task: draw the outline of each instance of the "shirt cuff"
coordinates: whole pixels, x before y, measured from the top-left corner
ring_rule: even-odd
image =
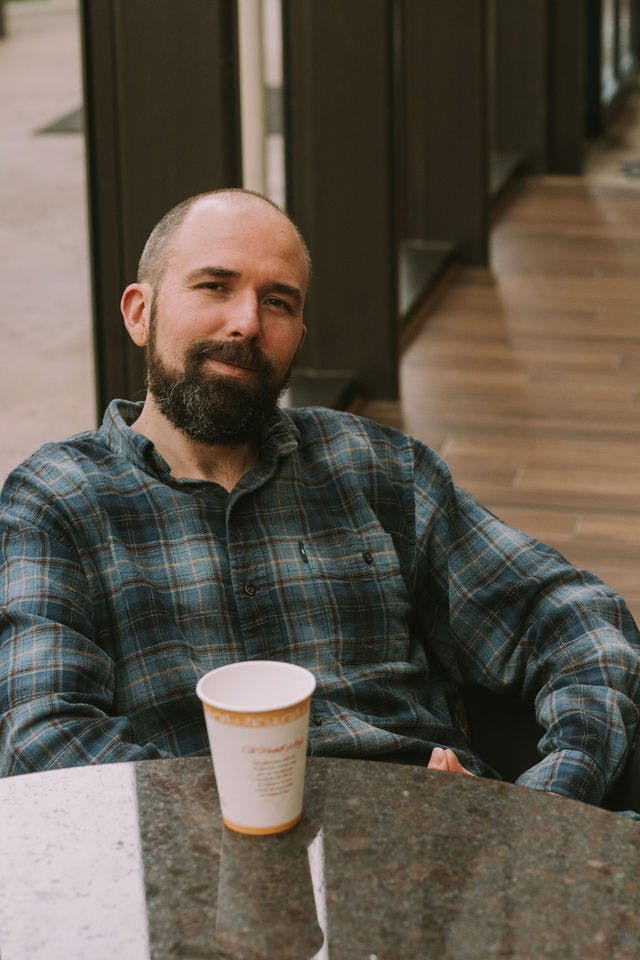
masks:
[[[523,773],[515,783],[531,788],[552,792],[595,805],[600,805],[605,794],[606,782],[602,772],[588,755],[576,750],[562,750],[551,753],[534,766]]]

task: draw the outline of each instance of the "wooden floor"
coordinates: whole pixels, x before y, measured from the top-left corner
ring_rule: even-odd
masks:
[[[507,522],[559,548],[571,560],[594,571],[623,594],[640,624],[640,180],[624,175],[620,165],[640,161],[640,108],[636,97],[609,139],[590,150],[586,176],[528,178],[502,208],[492,229],[491,270],[461,270],[435,307],[423,311],[423,320],[401,359],[401,403],[368,403],[364,415],[401,428],[423,440],[444,456],[456,481]]]

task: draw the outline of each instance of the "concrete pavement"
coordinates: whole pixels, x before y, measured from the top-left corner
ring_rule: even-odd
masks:
[[[79,133],[39,133],[46,127],[82,103],[79,23],[76,0],[21,0],[5,4],[6,36],[0,40],[0,286],[0,483],[11,468],[43,442],[95,426],[95,412],[85,175],[84,137]]]

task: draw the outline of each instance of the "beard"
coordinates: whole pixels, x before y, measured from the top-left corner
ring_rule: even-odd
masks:
[[[274,368],[253,341],[197,341],[187,349],[183,370],[176,371],[167,366],[158,354],[155,333],[155,317],[152,317],[147,354],[147,386],[163,415],[193,441],[230,446],[246,443],[258,443],[274,413],[280,396],[286,388],[289,373],[280,380],[276,379]],[[252,369],[255,385],[239,381],[236,377],[208,373],[202,368],[205,359],[213,359]]]

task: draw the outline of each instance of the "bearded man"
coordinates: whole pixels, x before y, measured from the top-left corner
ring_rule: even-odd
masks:
[[[470,684],[531,703],[541,728],[537,757],[517,782],[600,805],[621,776],[636,736],[640,698],[640,637],[623,600],[593,575],[576,569],[555,551],[510,528],[454,486],[445,463],[416,439],[349,414],[321,409],[281,410],[277,401],[305,335],[303,307],[311,270],[306,246],[290,219],[267,199],[246,191],[226,190],[191,198],[169,212],[152,232],[141,258],[138,277],[122,294],[122,314],[130,336],[147,353],[148,389],[144,404],[113,400],[99,429],[41,449],[9,476],[0,503],[0,773],[7,775],[81,764],[198,755],[209,749],[195,682],[211,668],[243,659],[284,659],[312,669],[317,681],[308,749],[314,754],[395,760],[494,777],[470,738],[463,691]]]

